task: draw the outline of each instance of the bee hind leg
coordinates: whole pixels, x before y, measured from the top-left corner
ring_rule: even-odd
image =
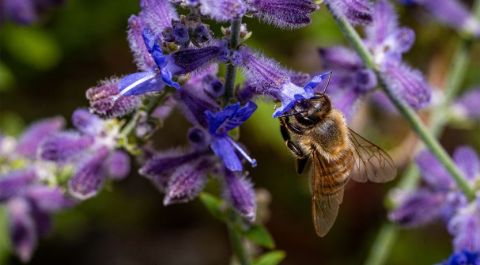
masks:
[[[296,160],[296,170],[298,174],[302,174],[307,164],[309,159],[308,157],[303,157],[305,158],[300,158]]]

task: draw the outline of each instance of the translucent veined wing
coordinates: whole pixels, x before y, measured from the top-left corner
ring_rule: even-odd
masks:
[[[378,183],[386,182],[394,179],[397,171],[393,160],[386,152],[376,145],[365,139],[353,130],[349,128],[349,137],[352,143],[355,157],[355,167],[351,176],[355,181],[362,182],[370,181]]]
[[[312,170],[311,177],[312,199],[312,211],[313,221],[317,235],[321,237],[325,236],[334,224],[337,216],[339,207],[343,200],[344,187],[348,180],[353,166],[354,160],[353,154],[351,152],[347,152],[339,159],[330,162],[315,151],[312,153]]]

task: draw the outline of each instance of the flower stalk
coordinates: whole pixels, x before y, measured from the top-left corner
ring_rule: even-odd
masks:
[[[233,218],[228,218],[226,221],[229,235],[229,239],[231,243],[232,249],[238,261],[241,265],[246,265],[250,264],[249,260],[242,241],[242,236],[235,230]],[[236,76],[236,66],[230,62],[227,66],[225,80],[225,92],[224,97],[227,104],[234,95],[234,91]],[[229,45],[230,49],[235,50],[237,49],[240,42],[240,30],[242,22],[242,18],[240,17],[232,20],[230,28],[230,38]]]
[[[236,67],[230,62],[227,66],[225,81],[225,101],[228,103],[231,98],[232,98],[234,94],[234,90],[236,75]],[[240,17],[233,20],[231,24],[230,33],[230,40],[229,45],[231,49],[237,49],[240,42],[240,30],[242,22],[242,18]]]
[[[374,70],[379,80],[379,85],[397,109],[408,122],[426,146],[436,157],[450,174],[458,186],[469,200],[472,200],[475,196],[475,192],[468,182],[456,166],[447,153],[423,123],[413,109],[397,97],[389,84],[384,77],[379,71],[377,66],[374,62],[373,57],[363,43],[359,35],[353,27],[344,17],[334,16],[335,20],[337,24],[344,34],[346,38],[350,41],[356,51],[359,55],[366,66]],[[333,11],[327,3],[327,7],[331,13]]]

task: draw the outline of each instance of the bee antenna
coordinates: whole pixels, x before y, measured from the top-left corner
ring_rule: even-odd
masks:
[[[328,87],[330,83],[333,71],[330,71],[328,74],[328,79],[326,85],[324,87],[322,94],[325,94]]]

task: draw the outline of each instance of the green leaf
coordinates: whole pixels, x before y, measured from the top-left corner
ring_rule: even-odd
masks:
[[[21,134],[24,127],[24,122],[22,118],[17,114],[12,112],[3,112],[0,116],[0,130],[5,134],[11,136],[17,136]]]
[[[3,207],[0,207],[0,264],[6,264],[6,260],[7,260],[10,254],[11,249],[8,228],[8,222],[7,217],[8,219],[7,213],[5,207],[1,206]]]
[[[61,51],[59,46],[54,38],[46,32],[34,27],[19,27],[11,26],[13,27],[6,28],[4,32],[4,39],[8,52],[24,63],[40,70],[45,70],[50,69],[59,62],[61,55]]]
[[[260,246],[272,249],[276,246],[275,245],[273,238],[265,227],[261,225],[254,225],[244,232],[244,235],[250,240]]]
[[[261,256],[255,260],[252,264],[253,265],[276,265],[278,264],[285,259],[286,255],[284,251],[271,251]]]
[[[216,218],[221,220],[225,220],[225,215],[223,209],[222,210],[223,205],[223,201],[218,198],[208,193],[204,192],[200,194],[200,199],[201,201],[212,215]]]
[[[12,86],[15,81],[12,73],[8,67],[4,64],[1,61],[0,64],[0,92],[8,91]]]

